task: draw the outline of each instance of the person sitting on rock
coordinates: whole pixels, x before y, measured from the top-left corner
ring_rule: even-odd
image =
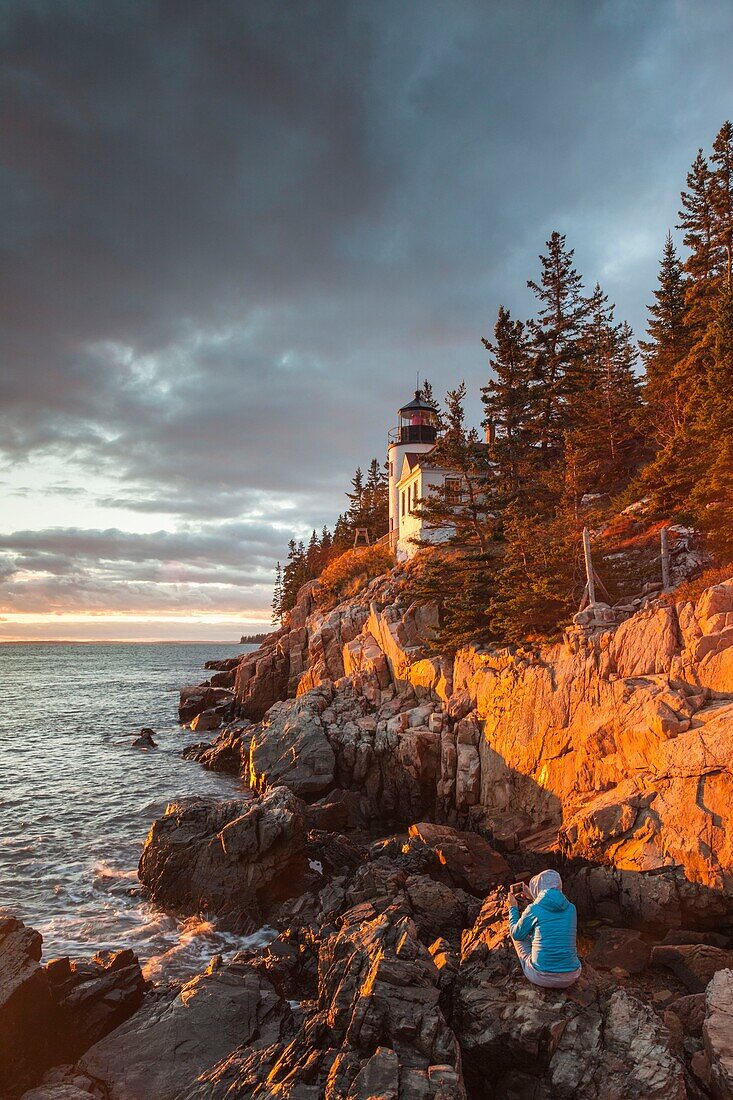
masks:
[[[511,891],[509,895],[509,931],[524,973],[528,980],[536,985],[548,988],[565,988],[573,984],[580,976],[581,968],[576,945],[577,915],[575,907],[562,892],[562,880],[558,872],[548,869],[533,877],[528,886],[523,889],[524,897],[532,902],[520,917],[518,895]]]

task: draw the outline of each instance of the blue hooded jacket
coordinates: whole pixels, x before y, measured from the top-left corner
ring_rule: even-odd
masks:
[[[580,967],[576,945],[577,915],[575,907],[559,889],[553,887],[542,892],[520,917],[518,906],[511,906],[509,910],[509,926],[512,937],[518,940],[532,940],[531,962],[536,969],[548,973],[561,973],[572,972]]]

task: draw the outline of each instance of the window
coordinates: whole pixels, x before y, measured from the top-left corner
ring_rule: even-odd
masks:
[[[446,502],[450,504],[456,504],[460,503],[461,497],[461,482],[459,478],[453,477],[446,477],[444,481]]]
[[[393,463],[391,460],[389,463],[389,478],[393,477]]]
[[[418,486],[417,481],[413,485],[413,493],[412,504],[413,510],[417,507],[418,493]]]
[[[403,490],[401,494],[401,515],[404,516],[405,514],[405,491]]]

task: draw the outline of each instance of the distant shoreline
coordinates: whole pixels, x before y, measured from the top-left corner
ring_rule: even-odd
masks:
[[[210,639],[118,639],[52,639],[0,638],[0,645],[164,645],[194,645],[233,646],[239,648],[252,643],[243,643],[238,641]]]

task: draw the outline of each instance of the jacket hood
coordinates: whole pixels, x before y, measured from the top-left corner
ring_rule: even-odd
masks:
[[[559,890],[555,888],[551,888],[541,894],[535,904],[551,911],[558,912],[565,910],[571,904],[566,896]]]
[[[558,890],[562,890],[562,881],[558,871],[551,869],[547,869],[532,877],[529,883],[529,891],[533,899],[537,899],[541,894],[550,889],[554,888]]]

